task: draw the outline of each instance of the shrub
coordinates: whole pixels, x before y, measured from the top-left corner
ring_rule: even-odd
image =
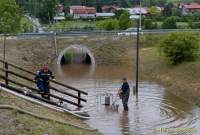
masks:
[[[119,26],[121,30],[124,30],[131,27],[132,24],[130,18],[129,17],[129,13],[127,12],[125,12],[120,16],[119,21]]]
[[[175,65],[181,63],[185,61],[191,61],[195,60],[196,56],[196,51],[198,51],[199,46],[199,42],[197,37],[196,37],[195,33],[171,33],[162,41],[161,50],[161,51],[166,57],[170,62],[171,63]]]
[[[153,23],[151,19],[145,19],[144,22],[144,29],[152,29],[157,28],[157,23],[153,24]]]
[[[163,22],[162,27],[164,29],[176,29],[177,28],[176,21],[175,17],[170,17],[166,18]]]
[[[33,24],[28,18],[24,17],[22,17],[20,21],[20,32],[25,33],[29,32],[33,32]]]
[[[96,25],[98,29],[102,29],[110,31],[108,30],[115,30],[119,29],[119,27],[118,20],[114,19],[105,19],[107,20],[98,21]]]
[[[200,22],[195,22],[189,21],[188,24],[190,28],[195,29],[199,29],[200,27]]]
[[[115,10],[115,14],[114,18],[119,19],[122,14],[128,11],[124,10],[117,10],[116,12]]]

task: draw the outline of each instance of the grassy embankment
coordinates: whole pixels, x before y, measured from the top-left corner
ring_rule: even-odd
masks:
[[[183,98],[200,106],[200,98],[199,100],[200,92],[200,71],[199,73],[200,65],[200,58],[197,58],[197,60],[193,62],[187,62],[174,66],[175,65],[170,65],[161,54],[157,45],[161,44],[160,41],[162,40],[162,36],[152,36],[152,38],[148,40],[150,40],[153,44],[149,46],[147,45],[149,44],[144,42],[143,46],[141,50],[141,79],[144,80],[155,81],[163,85],[169,90],[173,93]]]
[[[99,135],[101,134],[95,131],[89,131],[73,127],[73,126],[61,124],[54,121],[41,119],[34,117],[30,115],[21,113],[15,110],[0,109],[0,134],[3,135],[42,135],[46,134],[51,135]],[[16,106],[25,110],[31,112],[40,116],[42,116],[57,120],[63,122],[76,125],[85,128],[89,128],[83,121],[74,117],[70,115],[54,111],[38,105],[28,102],[17,97],[11,95],[2,91],[0,93],[0,105],[4,104],[9,105]]]

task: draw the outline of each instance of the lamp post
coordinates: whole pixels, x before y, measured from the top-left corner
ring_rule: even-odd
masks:
[[[137,46],[136,57],[136,96],[138,93],[138,85],[139,71],[139,49],[140,35],[140,29],[139,31],[140,27],[140,22],[138,18],[137,20],[137,44],[136,42]]]
[[[141,29],[142,26],[142,0],[139,0],[140,8],[140,20],[139,25]]]
[[[131,21],[132,20],[136,20],[137,22],[137,34],[136,49],[136,71],[135,69],[136,75],[136,80],[134,89],[136,90],[134,90],[137,97],[138,93],[138,88],[139,74],[139,51],[140,37],[140,16],[136,15],[134,15],[130,16]]]

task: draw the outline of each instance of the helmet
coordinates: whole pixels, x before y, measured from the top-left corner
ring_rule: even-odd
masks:
[[[45,64],[43,68],[43,70],[49,70],[49,68],[47,64]]]

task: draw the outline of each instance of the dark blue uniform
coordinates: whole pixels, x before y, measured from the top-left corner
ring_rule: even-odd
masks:
[[[42,96],[49,94],[49,80],[52,78],[54,78],[51,71],[49,69],[46,73],[44,70],[45,69],[42,69],[38,71],[36,76],[35,79],[37,86],[39,90],[39,93],[42,93]]]
[[[121,89],[122,91],[122,96],[121,94],[122,98],[122,102],[123,104],[124,110],[128,110],[128,103],[130,92],[130,88],[128,83],[126,82],[125,81],[122,85]]]

